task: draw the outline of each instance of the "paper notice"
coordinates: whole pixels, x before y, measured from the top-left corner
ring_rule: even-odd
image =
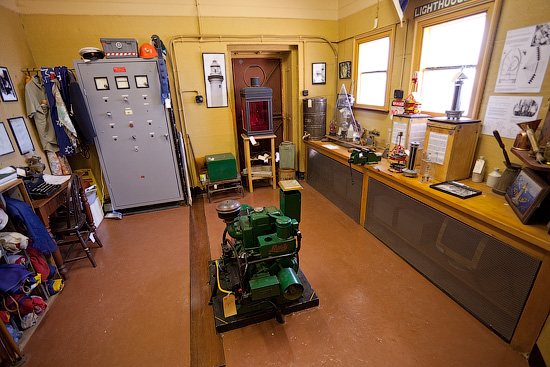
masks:
[[[521,130],[517,125],[517,123],[536,120],[543,100],[543,96],[490,96],[482,128],[482,134],[489,135],[493,135],[493,130],[497,130],[502,138],[514,138]]]
[[[398,144],[403,145],[405,144],[407,129],[407,123],[403,123],[395,121],[394,120],[393,125],[391,141],[394,144]],[[398,136],[400,132],[402,132],[402,136],[400,142]]]
[[[435,157],[435,163],[440,164],[444,164],[444,160],[445,158],[448,140],[448,134],[438,133],[434,132],[430,132],[429,136],[428,145],[426,149],[428,152],[432,153],[432,157]]]

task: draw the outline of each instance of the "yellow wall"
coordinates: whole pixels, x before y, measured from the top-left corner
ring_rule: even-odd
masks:
[[[47,164],[45,156],[40,144],[34,125],[26,115],[25,100],[25,74],[21,72],[21,67],[28,67],[33,68],[35,65],[31,50],[28,45],[23,26],[17,14],[0,6],[0,24],[2,24],[3,34],[1,41],[1,61],[0,65],[7,68],[15,88],[18,101],[10,102],[0,102],[0,122],[3,122],[15,151],[0,157],[0,168],[11,166],[27,166],[25,161],[26,157],[20,154],[16,141],[9,126],[8,118],[20,117],[23,116],[32,139],[35,150],[35,155],[42,157],[42,162]]]
[[[354,55],[355,39],[371,33],[383,28],[394,25],[399,22],[398,16],[391,0],[382,0],[379,4],[375,4],[370,7],[352,15],[339,20],[338,27],[338,37],[340,41],[338,44],[339,56],[338,62],[348,61],[352,61],[352,69],[354,66]],[[390,101],[392,97],[394,89],[408,89],[408,70],[405,70],[405,75],[402,75],[403,67],[403,62],[406,62],[406,69],[410,63],[410,49],[408,57],[404,60],[403,55],[404,40],[408,24],[404,22],[403,27],[396,25],[393,60],[393,64],[390,88]],[[378,147],[384,147],[386,141],[388,136],[388,129],[391,129],[391,116],[387,112],[370,111],[357,108],[353,110],[355,119],[360,123],[362,128],[366,128],[370,130],[375,129],[380,132],[380,137],[377,141]],[[339,90],[342,84],[344,84],[348,93],[352,93],[352,89],[353,79],[339,79]],[[375,19],[378,12],[378,16],[377,27],[374,29]]]
[[[205,88],[202,67],[202,52],[225,53],[228,84],[229,108],[207,108],[205,103],[199,105],[194,102],[195,92],[181,92],[186,126],[196,157],[223,152],[236,153],[236,136],[234,128],[233,94],[231,75],[231,56],[227,48],[240,44],[255,44],[268,49],[270,45],[285,45],[294,47],[298,55],[289,59],[289,69],[299,73],[288,80],[293,82],[284,93],[292,96],[286,102],[291,104],[295,143],[301,145],[301,90],[308,89],[310,96],[325,96],[334,100],[336,77],[336,59],[329,44],[321,40],[312,40],[307,37],[317,37],[332,41],[336,40],[337,21],[315,20],[201,17],[200,21],[195,17],[86,16],[54,15],[25,15],[21,16],[30,48],[38,65],[49,66],[66,65],[71,66],[73,59],[78,58],[78,49],[87,46],[101,47],[99,41],[100,37],[125,38],[136,38],[139,44],[149,42],[152,34],[158,34],[169,49],[172,38],[178,38],[170,51],[176,59],[176,65],[168,65],[178,70],[178,81],[182,91],[197,91],[205,97]],[[311,85],[311,62],[327,62],[327,85]],[[301,154],[300,166],[303,171],[304,160]],[[208,35],[216,35],[215,39],[209,38]],[[200,27],[202,39],[198,39]],[[265,35],[263,39],[255,35]]]
[[[493,47],[493,51],[486,82],[483,100],[481,105],[479,118],[483,121],[486,111],[489,97],[493,95],[519,95],[517,94],[495,94],[494,90],[499,68],[507,31],[542,23],[549,22],[550,18],[548,14],[549,4],[547,0],[538,0],[516,1],[504,0]],[[504,168],[502,151],[492,135],[481,135],[476,156],[484,155],[488,169],[491,172],[493,167],[500,167],[502,172]],[[538,118],[544,119],[549,108],[550,86],[550,69],[547,69],[540,93],[529,93],[523,95],[536,96],[543,96],[543,102],[539,112]],[[514,144],[514,139],[503,139],[504,144],[508,149]],[[516,163],[521,163],[513,154],[509,154],[512,161]],[[540,128],[536,135],[540,132]]]
[[[176,16],[169,17],[151,16],[115,16],[55,15],[19,14],[20,24],[13,12],[0,8],[3,24],[11,25],[2,40],[12,46],[6,46],[10,72],[18,86],[18,95],[22,104],[21,67],[71,65],[82,46],[99,46],[100,37],[121,37],[137,39],[139,44],[149,42],[151,34],[158,34],[168,47],[172,38],[181,35],[195,37],[199,35],[216,35],[221,37],[215,42],[188,38],[173,48],[180,71],[179,80],[182,90],[196,90],[205,96],[201,52],[223,52],[226,56],[226,74],[231,76],[230,49],[238,45],[285,45],[295,50],[287,56],[286,72],[290,83],[285,84],[285,96],[292,96],[292,105],[286,109],[287,117],[292,123],[292,134],[300,156],[299,170],[304,168],[304,149],[300,142],[303,125],[301,100],[303,90],[307,88],[310,97],[328,96],[327,123],[333,114],[335,97],[343,83],[350,92],[352,79],[341,80],[337,78],[337,62],[353,60],[354,39],[373,32],[374,20],[378,15],[378,29],[397,23],[390,91],[390,99],[395,89],[409,90],[414,19],[412,15],[413,9],[429,0],[411,0],[403,24],[399,24],[392,0],[376,2],[364,0],[361,6],[371,6],[335,21],[330,20],[257,18]],[[236,137],[234,131],[234,121],[232,80],[228,80],[229,108],[209,109],[204,105],[194,104],[194,92],[182,93],[187,128],[197,157],[223,151],[236,152]],[[545,22],[545,12],[539,11],[547,6],[547,0],[528,0],[529,6],[508,0],[504,1],[496,35],[482,102],[478,118],[483,120],[488,99],[492,95],[504,42],[508,30]],[[355,117],[365,128],[378,129],[381,133],[380,146],[384,143],[391,125],[390,115],[386,113],[355,109]],[[487,173],[495,166],[502,166],[502,154],[493,137],[481,135],[476,156],[485,155],[487,163]],[[311,62],[327,62],[327,85],[311,85]],[[296,38],[296,36],[309,36],[322,37],[330,41],[340,41],[336,44],[338,59],[326,43]],[[3,118],[24,113],[23,109],[12,111],[14,105],[2,104]],[[339,15],[348,14],[356,2],[339,1]],[[550,93],[550,73],[547,72],[540,95],[547,97]],[[538,118],[543,118],[549,106],[546,97]],[[253,35],[274,35],[279,38],[259,39]],[[506,147],[510,147],[514,141],[505,138]],[[323,1],[322,9],[330,9],[330,4]],[[5,165],[6,159],[0,156],[0,165]]]
[[[489,96],[495,95],[494,90],[502,53],[507,31],[550,21],[546,11],[540,11],[548,8],[548,0],[530,0],[523,2],[504,0],[494,42],[490,45],[492,52],[479,115],[474,117],[484,120]],[[378,8],[378,29],[388,25],[399,23],[396,12],[391,0],[382,0],[379,5],[373,5],[366,9],[339,20],[338,25],[338,38],[339,62],[353,60],[354,38],[373,32],[374,20]],[[414,8],[429,2],[429,0],[411,0],[405,12],[403,26],[397,24],[390,92],[390,101],[393,97],[393,89],[403,89],[406,95],[410,92],[411,66],[414,23],[413,14]],[[481,135],[477,148],[476,157],[483,155],[486,161],[486,175],[492,171],[494,167],[500,167],[504,171],[503,156],[502,151],[492,135]],[[354,109],[355,118],[361,123],[364,128],[377,129],[382,133],[379,146],[383,145],[383,139],[388,137],[388,129],[391,129],[391,119],[389,113],[378,112]],[[543,104],[540,110],[538,118],[544,119],[549,106],[548,96],[550,95],[550,72],[547,71],[540,93],[530,93],[526,95],[536,95],[544,97]],[[513,143],[513,139],[503,139],[505,146],[509,149]],[[339,85],[344,83],[349,90],[351,79],[339,80]],[[511,152],[510,157],[513,162],[521,163]],[[470,4],[477,3],[473,0]]]

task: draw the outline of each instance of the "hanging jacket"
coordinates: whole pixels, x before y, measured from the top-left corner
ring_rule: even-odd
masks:
[[[51,118],[50,111],[50,106],[47,99],[46,90],[44,84],[40,76],[34,76],[25,86],[25,99],[27,116],[32,119],[36,127],[43,150],[54,152],[58,152],[59,148],[55,131]]]
[[[59,148],[59,153],[61,156],[68,155],[72,155],[76,154],[76,149],[73,145],[66,132],[64,125],[60,120],[56,100],[54,93],[56,91],[60,91],[58,87],[54,86],[56,78],[53,69],[49,68],[41,68],[42,81],[43,81],[50,109],[51,118],[54,128]]]
[[[83,94],[74,74],[70,70],[66,74],[68,80],[71,105],[75,124],[85,142],[89,144],[93,144],[93,138],[97,136],[93,126],[90,114],[85,100]]]

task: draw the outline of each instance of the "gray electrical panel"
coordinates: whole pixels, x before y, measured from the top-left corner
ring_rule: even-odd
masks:
[[[114,209],[124,209],[180,201],[184,198],[175,143],[169,118],[161,99],[160,79],[156,59],[138,59],[117,59],[89,61],[75,60],[74,64],[79,83],[83,91],[97,136],[95,140],[96,146],[112,203]]]

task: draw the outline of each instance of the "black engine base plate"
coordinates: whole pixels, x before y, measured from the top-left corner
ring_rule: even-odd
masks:
[[[232,316],[227,318],[224,316],[223,305],[223,297],[226,295],[218,291],[212,299],[212,303],[214,314],[215,327],[218,333],[222,333],[249,325],[269,320],[276,317],[276,313],[272,308],[265,310],[239,315]],[[279,309],[283,315],[313,307],[319,306],[319,298],[311,286],[300,268],[297,275],[304,288],[302,297],[294,301],[279,306]],[[215,261],[209,261],[210,284],[214,286],[217,285],[216,265]]]

